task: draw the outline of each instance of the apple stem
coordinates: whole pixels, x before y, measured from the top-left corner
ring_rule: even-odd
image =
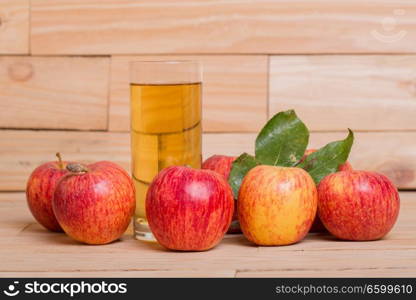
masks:
[[[66,167],[67,170],[73,173],[87,173],[89,171],[87,167],[81,164],[77,163],[70,163],[72,164],[68,164]]]
[[[57,151],[56,156],[58,159],[59,168],[62,169],[64,169],[65,168],[63,163],[62,160],[61,154],[58,152]]]

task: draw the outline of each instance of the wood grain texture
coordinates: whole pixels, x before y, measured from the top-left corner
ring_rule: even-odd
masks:
[[[30,225],[36,222],[33,218],[27,206],[25,193],[17,192],[19,193],[0,193],[0,215],[2,216],[0,222],[0,234],[4,237],[12,237],[17,235]],[[11,211],[19,213],[10,214]]]
[[[109,76],[109,58],[53,57],[27,57],[19,56],[9,57],[0,57],[0,127],[7,128],[33,128],[70,129],[107,129],[107,111]]]
[[[0,132],[0,149],[1,153],[0,160],[1,173],[0,177],[5,179],[0,182],[0,190],[24,190],[28,176],[40,164],[49,161],[55,161],[55,152],[60,152],[64,160],[85,162],[84,163],[103,160],[109,160],[120,164],[128,170],[130,158],[130,139],[127,133],[85,132],[36,131],[23,131],[4,130]]]
[[[0,54],[27,54],[29,51],[29,0],[2,0],[0,3]]]
[[[270,114],[293,107],[310,129],[315,130],[344,130],[348,128],[360,130],[416,130],[416,56],[408,55],[335,56],[272,56],[270,60]]]
[[[375,268],[373,267],[354,267],[350,268],[346,267],[338,269],[333,268],[325,269],[295,269],[297,268],[290,269],[264,270],[258,271],[252,270],[237,271],[235,278],[272,278],[289,277],[324,278],[322,277],[331,278],[369,278],[373,277],[382,278],[407,278],[415,275],[415,271],[413,267],[400,267],[390,266],[388,267]],[[21,274],[16,277],[23,277]]]
[[[0,278],[36,277],[49,278],[101,278],[160,278],[186,278],[190,277],[203,278],[231,278],[235,277],[236,271],[234,270],[194,270],[190,269],[184,270],[185,269],[180,270],[131,270],[109,271],[101,270],[95,271],[73,271],[51,272],[46,271],[28,272],[0,272]]]
[[[267,120],[267,102],[268,60],[267,56],[240,56],[235,56],[133,56],[113,56],[111,65],[110,118],[109,128],[113,131],[128,131],[130,127],[129,120],[129,82],[129,62],[135,60],[194,60],[200,62],[203,72],[203,131],[208,132],[250,132],[258,131]]]
[[[65,159],[75,161],[88,162],[102,160],[110,160],[118,163],[129,170],[130,160],[130,138],[128,133],[102,132],[23,131],[5,130],[0,132],[0,179],[0,190],[13,191],[23,191],[28,177],[32,170],[41,163],[55,159],[55,152],[60,151]],[[399,188],[408,189],[416,188],[416,132],[372,132],[370,133],[356,133],[355,143],[349,159],[354,168],[380,172],[388,176]],[[226,134],[208,133],[203,135],[203,157],[206,158],[214,154],[238,155],[245,151],[253,154],[255,134]],[[332,141],[345,138],[346,133],[311,133],[310,148],[319,148]]]
[[[355,134],[355,141],[349,159],[354,169],[374,171],[382,173],[389,177],[394,182],[398,188],[407,189],[414,189],[416,186],[416,142],[416,132],[364,132]],[[323,146],[329,142],[336,140],[344,139],[347,135],[346,131],[345,133],[312,133],[310,140],[310,148],[318,148]]]
[[[358,243],[337,240],[326,234],[310,234],[301,242],[287,247],[257,247],[250,243],[241,235],[227,235],[221,243],[211,251],[184,253],[167,251],[155,243],[144,243],[132,239],[131,229],[117,242],[108,245],[89,247],[76,242],[63,234],[48,232],[36,223],[27,211],[24,193],[0,193],[0,212],[7,212],[6,218],[0,219],[0,256],[9,258],[0,264],[0,277],[48,277],[52,276],[87,277],[93,276],[130,277],[183,277],[187,276],[222,277],[271,277],[275,276],[288,277],[345,277],[349,276],[366,277],[414,277],[416,273],[416,227],[413,221],[416,210],[416,192],[401,192],[401,210],[398,221],[390,234],[384,240]],[[67,258],[59,260],[63,255]]]
[[[154,54],[177,53],[363,53],[414,53],[416,38],[416,6],[413,0],[388,1],[376,0],[365,1],[353,0],[324,0],[317,3],[305,0],[296,1],[282,0],[237,0],[233,1],[211,0],[190,0],[182,1],[148,0],[139,2],[131,0],[116,1],[112,0],[38,0],[32,2],[32,52],[38,54]]]

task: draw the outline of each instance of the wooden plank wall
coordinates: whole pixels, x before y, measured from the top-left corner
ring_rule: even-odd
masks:
[[[219,153],[237,155],[243,151],[252,152],[255,134],[269,117],[278,111],[294,108],[312,131],[311,147],[317,147],[346,135],[346,128],[352,128],[358,133],[350,159],[355,168],[382,172],[387,175],[402,189],[416,189],[416,4],[414,0],[324,0],[320,1],[258,0],[142,0],[0,0],[0,191],[23,191],[28,174],[40,163],[54,159],[54,153],[59,150],[67,160],[90,161],[108,159],[129,167],[128,61],[144,59],[196,59],[204,65],[203,125],[204,131],[204,156]]]

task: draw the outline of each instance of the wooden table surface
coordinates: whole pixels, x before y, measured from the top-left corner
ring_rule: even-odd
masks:
[[[132,238],[131,228],[120,241],[101,246],[89,246],[80,244],[72,240],[64,234],[52,233],[45,230],[35,222],[27,207],[24,193],[0,193],[0,277],[171,277],[346,277],[350,276],[367,277],[416,277],[416,192],[401,192],[401,210],[398,222],[391,233],[384,240],[369,242],[351,242],[339,241],[326,234],[311,234],[298,244],[281,247],[258,247],[251,244],[241,235],[229,235],[213,250],[206,252],[175,252],[167,251],[157,244],[141,242]]]

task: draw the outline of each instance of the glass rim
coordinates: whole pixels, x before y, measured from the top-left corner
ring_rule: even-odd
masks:
[[[186,59],[182,60],[178,59],[154,60],[148,59],[150,60],[133,60],[129,62],[130,76],[130,83],[134,83],[138,84],[139,82],[146,83],[164,84],[171,83],[187,83],[202,82],[202,64],[197,60],[190,60]]]

